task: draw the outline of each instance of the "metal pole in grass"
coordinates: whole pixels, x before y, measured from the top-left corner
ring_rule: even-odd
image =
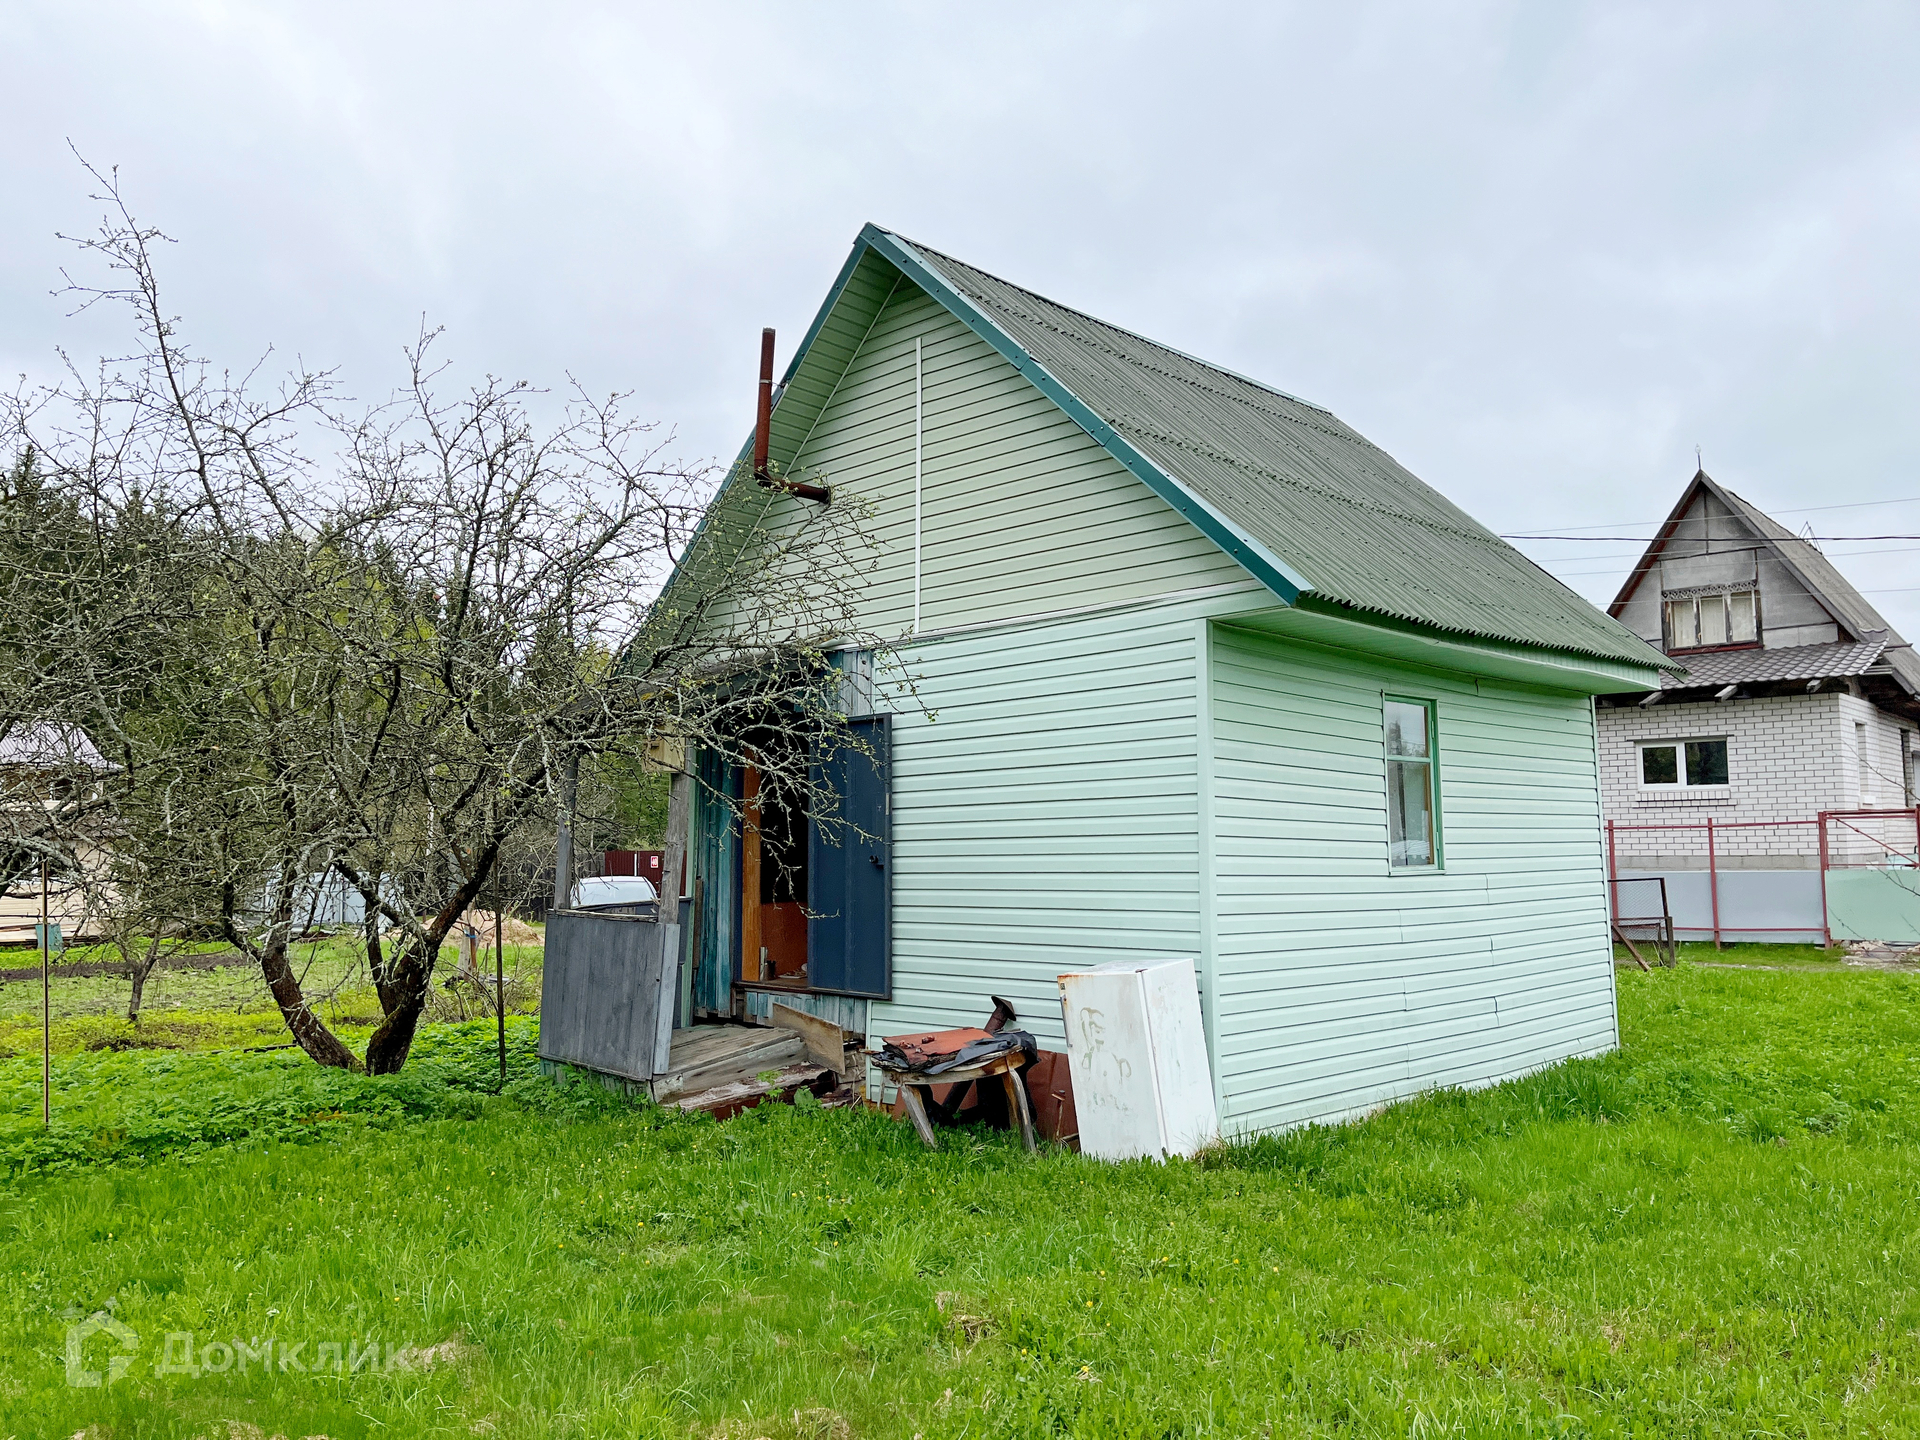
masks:
[[[504,1016],[504,932],[503,901],[497,892],[495,899],[496,959],[496,1003],[500,1088],[504,1090],[506,1075],[506,1050]]]
[[[50,1129],[51,1072],[50,1067],[50,949],[51,934],[48,895],[49,876],[47,864],[43,858],[40,866],[41,900],[40,909],[40,939],[43,967],[43,1128]]]

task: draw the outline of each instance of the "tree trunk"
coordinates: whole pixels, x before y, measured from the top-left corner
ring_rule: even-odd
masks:
[[[443,911],[428,928],[425,947],[403,942],[390,966],[388,983],[377,987],[384,1013],[383,1021],[368,1040],[365,1065],[369,1074],[398,1073],[407,1059],[424,1007],[438,954],[454,918],[465,911],[465,901],[450,911]],[[458,894],[466,897],[468,887],[463,886]]]
[[[294,1039],[313,1060],[323,1065],[355,1071],[362,1069],[360,1061],[309,1007],[291,965],[282,927],[276,927],[274,934],[260,956],[262,971],[271,992]]]
[[[387,983],[378,987],[385,1017],[368,1042],[365,1067],[370,1074],[397,1073],[405,1063],[421,1017],[439,952],[449,932],[485,887],[499,858],[499,840],[490,842],[475,859],[471,873],[427,927],[424,945],[403,943],[391,966]]]
[[[322,1065],[356,1071],[362,1068],[360,1061],[308,1006],[289,959],[289,934],[292,918],[294,876],[290,867],[283,867],[274,910],[264,946],[256,947],[236,922],[234,898],[230,886],[223,900],[223,927],[231,944],[256,956],[267,984],[294,1039],[311,1058]]]
[[[158,963],[161,942],[158,937],[151,937],[144,958],[139,960],[126,956],[125,967],[131,983],[131,989],[127,1018],[132,1023],[137,1024],[143,999],[144,985]]]

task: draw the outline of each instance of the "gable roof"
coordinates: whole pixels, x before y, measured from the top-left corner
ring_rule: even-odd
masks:
[[[1821,669],[1821,678],[1862,674],[1872,665],[1884,665],[1910,694],[1920,693],[1920,663],[1912,649],[1813,543],[1797,536],[1760,509],[1712,479],[1703,469],[1697,471],[1609,607],[1609,614],[1618,618],[1647,576],[1653,573],[1699,495],[1709,494],[1733,514],[1798,583],[1834,617],[1845,637],[1836,645],[1793,647],[1792,651],[1728,652],[1733,658],[1714,670],[1705,656],[1688,656],[1688,686],[1708,684],[1708,669],[1724,683],[1749,680],[1816,678],[1812,669]],[[1809,673],[1785,678],[1771,673],[1773,667],[1758,656],[1800,653],[1796,667]]]
[[[1287,604],[1366,613],[1444,631],[1668,669],[1672,662],[1508,545],[1325,409],[1066,307],[869,224],[787,369],[773,411],[772,455],[783,467],[796,457],[868,329],[898,284],[916,284],[986,341],[1118,460]]]
[[[31,721],[17,724],[0,735],[0,766],[45,770],[82,769],[103,771],[111,768],[84,731],[75,726],[47,722]]]

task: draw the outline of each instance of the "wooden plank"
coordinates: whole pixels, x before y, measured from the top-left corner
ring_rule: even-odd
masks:
[[[672,771],[669,787],[668,821],[662,868],[661,916],[663,920],[679,925],[682,921],[680,897],[691,890],[685,883],[693,803],[692,776],[686,771],[687,747],[681,742],[678,757],[680,762]],[[688,937],[678,937],[681,948],[675,951],[678,975],[676,1012],[673,1023],[681,1028],[691,1024],[693,993],[692,958],[694,946],[684,943]]]
[[[706,1059],[696,1067],[675,1070],[655,1083],[655,1096],[664,1102],[677,1096],[753,1079],[770,1070],[780,1070],[809,1060],[806,1046],[799,1036],[785,1031],[760,1031],[753,1043],[744,1043]]]
[[[785,1098],[801,1087],[816,1088],[833,1073],[822,1067],[808,1063],[784,1067],[766,1079],[756,1077],[731,1079],[694,1092],[678,1096],[664,1102],[684,1111],[713,1113],[725,1118],[770,1096]]]
[[[807,1051],[817,1062],[839,1073],[844,1073],[847,1064],[846,1055],[848,1040],[846,1032],[838,1025],[775,1000],[770,1006],[771,1020],[774,1025],[797,1033],[805,1043]]]

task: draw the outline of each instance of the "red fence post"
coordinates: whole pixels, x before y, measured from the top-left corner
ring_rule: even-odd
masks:
[[[1823,930],[1823,941],[1825,948],[1831,948],[1833,943],[1827,888],[1827,873],[1829,866],[1828,825],[1828,812],[1822,811],[1818,815],[1820,883]]]
[[[1614,820],[1609,820],[1605,823],[1608,864],[1610,920],[1618,924],[1617,859]],[[1920,808],[1916,808],[1917,823],[1920,823]]]
[[[1717,864],[1715,840],[1715,821],[1710,815],[1706,821],[1708,848],[1711,918],[1716,951],[1723,949],[1717,887]]]

